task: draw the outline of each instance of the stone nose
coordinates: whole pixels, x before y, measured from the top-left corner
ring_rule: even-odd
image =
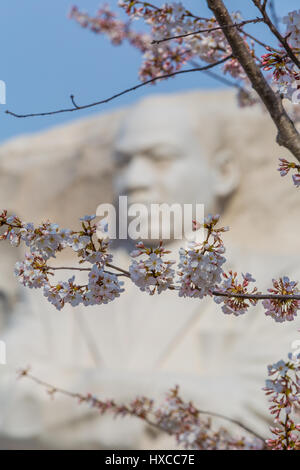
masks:
[[[134,156],[131,160],[129,164],[123,177],[123,183],[127,193],[131,193],[137,191],[148,190],[154,185],[156,181],[155,170],[152,163],[148,158],[141,156]]]

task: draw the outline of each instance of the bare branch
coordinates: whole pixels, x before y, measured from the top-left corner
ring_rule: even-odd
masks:
[[[85,105],[77,106],[74,101],[74,96],[71,94],[71,98],[74,104],[74,107],[57,110],[53,111],[37,113],[22,114],[18,114],[8,110],[5,111],[5,113],[13,116],[19,118],[23,118],[41,116],[46,116],[81,110],[90,108],[107,103],[126,94],[127,94],[147,85],[155,82],[159,80],[170,78],[177,75],[194,72],[199,72],[209,70],[215,67],[224,63],[233,57],[229,55],[218,61],[208,65],[201,67],[176,71],[172,73],[159,76],[150,79],[144,82],[138,84],[130,88],[124,90],[108,98]]]
[[[74,95],[70,95],[70,98],[74,107],[76,108],[80,108],[79,107],[76,103],[75,100]]]
[[[264,103],[278,130],[277,140],[278,144],[286,147],[300,162],[300,136],[293,123],[284,108],[280,96],[274,92],[264,77],[259,67],[256,63],[242,37],[236,28],[228,28],[224,30],[224,34],[232,49],[233,55],[240,63],[248,77],[252,85]],[[233,24],[231,17],[222,0],[207,0],[207,4],[214,14],[217,20],[221,24]]]

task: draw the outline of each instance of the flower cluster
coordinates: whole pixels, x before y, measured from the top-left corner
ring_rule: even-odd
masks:
[[[106,6],[100,9],[94,18],[79,11],[76,7],[72,8],[70,16],[78,22],[81,26],[90,28],[94,32],[107,35],[113,44],[117,45],[126,40],[132,45],[138,48],[143,54],[143,61],[139,71],[140,77],[143,81],[164,75],[168,75],[179,70],[189,61],[200,59],[207,63],[213,63],[223,59],[231,54],[231,49],[226,40],[224,35],[215,18],[204,18],[196,16],[186,9],[181,2],[174,2],[166,3],[160,7],[144,2],[132,0],[120,0],[119,5],[129,17],[129,21],[125,22],[116,18],[115,14]],[[224,73],[228,73],[238,79],[246,80],[246,75],[236,59],[232,59],[224,68]],[[150,29],[150,34],[135,32],[132,28],[132,20],[138,20],[143,19],[145,23]],[[232,19],[237,23],[241,21],[240,13],[232,13]]]
[[[295,319],[300,305],[297,283],[285,277],[273,281],[273,288],[268,290],[268,294],[261,294],[256,287],[249,291],[249,284],[255,282],[250,273],[242,274],[242,281],[238,280],[237,273],[230,271],[227,275],[223,270],[225,248],[221,236],[229,227],[217,227],[220,215],[208,215],[202,224],[194,220],[194,231],[198,231],[194,240],[188,243],[187,247],[179,249],[179,259],[177,274],[173,266],[177,261],[166,259],[166,255],[172,253],[164,247],[162,242],[155,248],[147,248],[141,240],[137,245],[135,250],[131,253],[132,260],[128,271],[113,264],[113,257],[109,250],[110,242],[103,230],[98,233],[99,225],[94,222],[95,215],[80,218],[82,230],[59,229],[58,225],[47,222],[35,227],[32,223],[23,223],[17,216],[9,216],[5,210],[0,216],[0,227],[5,227],[5,231],[0,236],[0,240],[9,240],[13,246],[18,246],[22,240],[29,249],[24,261],[16,263],[15,274],[23,285],[32,288],[42,288],[46,298],[59,310],[67,303],[73,306],[105,304],[120,296],[124,289],[119,277],[124,275],[143,291],[153,295],[168,290],[175,290],[180,297],[202,298],[208,295],[213,296],[216,303],[223,304],[222,309],[225,314],[242,315],[252,306],[262,299],[267,315],[272,317],[276,322],[291,321]],[[55,267],[48,264],[49,260],[65,248],[71,248],[80,262],[76,267]],[[57,270],[86,271],[87,281],[78,285],[74,276],[65,281],[51,282]],[[200,229],[204,228],[204,240],[199,242]]]
[[[298,311],[300,308],[300,300],[293,299],[283,300],[275,298],[273,299],[265,299],[263,302],[263,306],[265,307],[267,316],[271,316],[276,322],[293,321],[297,315]],[[277,280],[273,279],[273,288],[268,290],[271,294],[288,296],[299,293],[299,289],[297,287],[298,282],[291,281],[288,277],[284,277]]]
[[[132,45],[141,51],[143,58],[139,73],[142,81],[150,80],[159,76],[170,75],[180,70],[188,61],[195,65],[195,61],[200,59],[206,63],[213,64],[231,55],[231,49],[216,19],[200,17],[187,10],[181,2],[170,2],[158,7],[147,2],[135,0],[120,0],[118,4],[129,18],[126,22],[117,18],[116,14],[106,5],[101,8],[94,17],[80,11],[74,6],[69,16],[74,19],[83,27],[88,28],[96,33],[107,35],[113,44],[117,45],[121,44],[126,40]],[[272,71],[271,78],[273,87],[286,97],[295,103],[300,103],[300,70],[282,45],[277,49],[265,44],[245,32],[243,27],[248,21],[243,22],[240,12],[233,12],[231,16],[234,23],[239,25],[241,35],[252,56],[265,71]],[[238,99],[241,106],[252,105],[258,102],[257,96],[252,92],[249,80],[239,62],[236,58],[231,58],[223,65],[223,74],[228,73],[236,80],[243,84],[239,89]],[[300,10],[289,13],[283,20],[286,25],[286,30],[284,35],[295,57],[300,58],[300,31],[299,24]],[[132,28],[133,20],[141,20],[150,28],[149,34],[137,32]],[[255,42],[264,46],[267,52],[258,58],[254,48]],[[257,18],[249,21],[255,22],[261,20]]]
[[[120,293],[124,291],[122,287],[123,283],[119,281],[117,275],[107,272],[97,264],[94,264],[89,274],[89,279],[87,292],[84,297],[84,305],[90,305],[106,303],[113,300],[117,297],[119,297]]]
[[[88,28],[93,32],[106,34],[110,40],[114,45],[121,45],[126,40],[133,46],[137,48],[142,52],[146,52],[147,45],[150,41],[149,35],[142,33],[135,32],[131,27],[129,21],[125,22],[117,18],[115,13],[111,11],[108,5],[103,5],[98,11],[95,17],[92,17],[86,13],[79,11],[77,7],[73,6],[68,17],[77,21],[83,28]]]
[[[236,272],[229,271],[229,274],[223,273],[223,282],[219,285],[217,290],[219,295],[215,295],[214,299],[217,304],[224,303],[222,310],[225,314],[232,314],[238,316],[246,313],[250,305],[256,305],[257,301],[255,298],[234,297],[235,294],[242,295],[254,295],[258,293],[255,286],[250,293],[248,290],[249,283],[255,282],[250,273],[242,274],[243,279],[241,283],[238,280]],[[230,294],[230,297],[222,296],[222,293],[226,294]]]
[[[40,256],[35,255],[30,253],[26,253],[24,262],[17,262],[14,269],[15,274],[19,279],[22,284],[30,288],[40,288],[48,284],[47,267],[45,259]]]
[[[207,232],[206,240],[203,242],[192,241],[187,249],[183,248],[180,251],[179,275],[180,281],[179,296],[188,297],[193,297],[202,298],[207,295],[211,295],[213,290],[221,280],[222,266],[226,260],[223,255],[225,250],[220,234],[229,229],[224,227],[216,229],[216,225],[219,220],[219,215],[215,216],[209,215],[204,222],[204,227]]]
[[[173,284],[175,272],[171,266],[176,262],[172,260],[165,260],[164,255],[171,253],[165,249],[160,241],[158,248],[146,248],[142,242],[139,242],[136,246],[137,249],[131,253],[131,256],[135,258],[144,255],[139,261],[133,260],[129,268],[131,279],[141,290],[147,292],[152,295],[156,292],[159,294],[164,290],[174,288]]]
[[[296,187],[300,187],[300,165],[297,164],[293,162],[290,162],[283,158],[280,158],[279,161],[280,161],[278,170],[280,174],[282,177],[287,175],[291,169],[294,169],[296,172],[292,177],[293,182]]]
[[[77,232],[66,229],[60,229],[58,225],[47,222],[36,227],[31,223],[23,223],[17,216],[8,216],[5,210],[0,216],[0,226],[5,226],[7,230],[0,236],[1,240],[8,239],[13,246],[18,246],[22,240],[30,251],[26,253],[24,262],[16,262],[15,273],[23,285],[32,288],[42,288],[46,298],[59,310],[67,303],[75,306],[81,303],[87,305],[103,304],[113,300],[123,292],[122,283],[118,278],[118,274],[106,271],[112,260],[112,256],[108,251],[110,242],[106,239],[95,239],[97,226],[93,221],[96,216],[86,216],[81,218],[82,230]],[[57,268],[49,266],[46,262],[51,258],[55,258],[56,254],[67,247],[71,248],[76,254],[79,259],[79,264],[86,263],[93,264],[88,268],[70,268],[89,272],[87,285],[76,285],[74,276],[66,281],[50,284],[50,277],[54,275],[55,270],[65,268]]]
[[[297,411],[299,411],[300,401],[300,354],[294,355],[290,353],[288,357],[288,361],[281,360],[275,364],[268,366],[269,377],[273,377],[266,381],[266,385],[264,389],[271,403],[270,412],[274,416],[275,426],[270,429],[275,437],[266,441],[270,448],[276,450],[300,450],[300,422],[295,422]]]

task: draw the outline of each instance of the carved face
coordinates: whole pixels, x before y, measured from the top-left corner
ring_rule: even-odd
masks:
[[[204,204],[206,213],[214,211],[216,206],[215,173],[208,159],[203,153],[192,122],[192,117],[188,111],[179,107],[176,103],[169,104],[165,102],[146,100],[133,108],[127,115],[122,123],[115,143],[114,154],[117,169],[114,183],[116,195],[126,195],[128,199],[128,204],[141,203],[147,206],[152,203],[182,204]],[[160,237],[164,220],[160,220]],[[170,229],[174,232],[174,226]],[[151,224],[155,223],[152,218]]]

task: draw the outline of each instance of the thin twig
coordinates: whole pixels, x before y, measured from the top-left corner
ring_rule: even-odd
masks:
[[[68,266],[60,267],[55,267],[47,266],[47,270],[71,270],[82,271],[86,271],[90,272],[92,268],[88,268],[72,267],[66,267]],[[115,273],[108,271],[104,271],[105,273],[117,276],[119,277],[122,276],[130,277],[130,276],[129,272],[122,269],[109,264],[105,264],[108,266],[120,271],[120,273]]]
[[[207,411],[197,409],[200,415],[201,414],[207,415],[225,420],[240,427],[247,432],[253,435],[257,438],[264,442],[265,442],[265,440],[262,436],[245,425],[238,420],[233,418],[230,418],[220,413]]]
[[[192,32],[186,33],[180,35],[176,35],[160,39],[161,40],[154,40],[150,43],[153,44],[157,44],[156,45],[164,42],[172,40],[179,39],[203,33],[211,32],[219,30],[223,30],[224,28],[241,27],[245,25],[250,23],[254,24],[259,22],[263,22],[265,20],[262,18],[255,18],[257,19],[247,20],[243,21],[239,23],[234,23],[230,25],[223,25],[221,26],[203,29]]]
[[[79,108],[80,107],[76,104],[75,99],[73,93],[71,96],[70,94],[70,98],[72,102],[72,104],[73,104],[75,108]]]
[[[128,277],[131,277],[129,271],[127,271],[121,268],[111,264],[112,263],[106,263],[107,266],[119,271]]]
[[[274,47],[267,44],[262,41],[251,34],[239,28],[237,28],[242,34],[255,42],[261,46],[268,50],[272,50],[275,52],[280,53],[279,49],[274,48]]]

